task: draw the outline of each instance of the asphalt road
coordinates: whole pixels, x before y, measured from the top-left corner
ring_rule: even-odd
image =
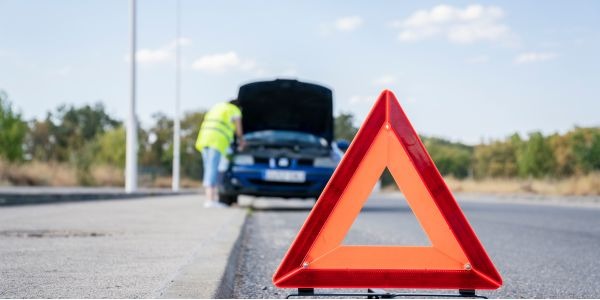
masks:
[[[495,291],[478,291],[479,294],[494,298],[600,298],[600,208],[528,204],[503,203],[494,201],[461,201],[460,205],[504,279],[503,287]],[[314,201],[256,200],[245,199],[245,205],[252,209],[243,237],[240,262],[236,276],[234,295],[240,298],[280,298],[296,291],[288,289],[278,289],[272,284],[271,277],[308,214]],[[368,201],[350,231],[344,243],[349,244],[363,244],[430,245],[429,240],[422,231],[412,212],[403,199],[376,196]]]

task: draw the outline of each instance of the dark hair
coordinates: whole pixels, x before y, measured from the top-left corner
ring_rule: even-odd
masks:
[[[234,105],[240,107],[240,103],[238,99],[233,99],[229,101],[229,103]]]

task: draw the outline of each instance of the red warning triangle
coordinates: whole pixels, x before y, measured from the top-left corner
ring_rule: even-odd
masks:
[[[386,90],[381,94],[318,200],[273,277],[274,285],[284,288],[428,288],[451,289],[495,289],[501,286],[502,279],[478,239],[392,92]],[[361,210],[378,178],[387,166],[431,242],[433,246],[366,246],[342,245],[344,238]]]

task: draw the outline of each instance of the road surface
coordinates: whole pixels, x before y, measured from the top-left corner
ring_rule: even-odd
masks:
[[[0,207],[0,298],[149,298],[158,297],[209,298],[224,291],[220,286],[234,244],[238,239],[246,214],[244,210],[211,210],[202,208],[202,195],[189,195],[117,200],[113,200],[5,207]]]
[[[244,298],[277,298],[287,296],[292,290],[276,289],[271,282],[271,277],[312,206],[312,201],[267,200],[242,197],[241,207],[222,210],[203,209],[200,195],[149,198],[9,207],[0,207],[0,298],[70,298],[213,297],[215,289],[233,292],[232,296]],[[504,279],[504,286],[496,291],[480,291],[490,297],[533,298],[600,298],[600,206],[581,207],[493,202],[467,201],[460,204]],[[371,244],[428,245],[429,241],[406,204],[396,196],[377,195],[369,201],[351,229],[345,244]],[[224,270],[235,279],[223,286]],[[243,234],[238,248],[234,246],[241,230]],[[242,226],[247,215],[246,227]]]
[[[460,205],[504,279],[504,287],[495,291],[477,291],[483,295],[496,298],[600,298],[600,209],[596,208],[490,202],[462,201]],[[271,277],[308,214],[312,201],[289,201],[281,200],[271,201],[259,199],[245,203],[252,211],[245,228],[234,296],[241,298],[279,298],[296,291],[288,289],[279,289],[273,286]],[[396,197],[376,196],[369,200],[351,229],[344,243],[354,244],[431,245],[405,201]]]

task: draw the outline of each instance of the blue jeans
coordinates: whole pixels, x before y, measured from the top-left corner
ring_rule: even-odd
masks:
[[[208,147],[202,148],[203,170],[203,187],[216,187],[218,182],[218,171],[219,163],[221,158],[221,154],[218,150]]]

